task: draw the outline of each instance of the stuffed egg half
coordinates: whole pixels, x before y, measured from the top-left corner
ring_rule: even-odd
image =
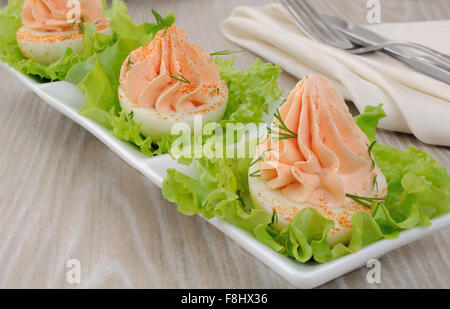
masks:
[[[212,56],[208,54],[200,47],[189,42],[185,32],[175,24],[170,27],[159,31],[150,44],[141,47],[130,54],[123,64],[120,77],[119,98],[122,109],[127,117],[132,114],[135,121],[141,124],[141,134],[157,139],[163,134],[171,134],[173,126],[179,122],[185,122],[192,130],[194,123],[194,116],[201,116],[202,123],[221,120],[225,112],[228,95],[228,89],[226,83],[220,78],[220,74]]]
[[[351,216],[358,211],[371,212],[369,208],[347,196],[367,197],[376,199],[385,198],[387,191],[386,179],[374,162],[369,151],[370,142],[354,121],[343,98],[326,79],[317,74],[304,79],[291,91],[287,100],[280,109],[279,116],[272,125],[271,133],[259,147],[257,153],[258,162],[250,168],[249,186],[252,199],[255,205],[270,212],[276,211],[279,227],[286,226],[301,209],[310,207],[316,210],[324,217],[334,221],[334,228],[327,234],[327,240],[330,245],[347,242],[352,236]]]
[[[100,0],[79,0],[80,5],[79,12],[80,18],[78,22],[73,22],[71,18],[75,7],[67,0],[25,0],[22,10],[22,18],[23,26],[17,31],[16,36],[19,47],[23,55],[27,58],[43,64],[50,64],[59,60],[64,54],[67,48],[71,48],[74,53],[83,53],[83,40],[84,34],[82,30],[82,22],[87,22],[92,23],[97,26],[97,31],[106,34],[113,34],[108,26],[108,20],[102,17],[102,12],[103,8]]]

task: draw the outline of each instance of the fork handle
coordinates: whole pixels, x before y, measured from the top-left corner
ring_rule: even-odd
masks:
[[[403,46],[415,49],[422,51],[426,53],[429,53],[438,58],[442,59],[442,60],[450,62],[450,56],[444,53],[442,53],[436,50],[420,44],[412,42],[402,41],[388,41],[389,45],[396,45]]]
[[[431,60],[436,62],[440,65],[450,70],[450,56],[439,52],[435,50],[422,45],[410,42],[402,41],[388,41],[381,43],[362,47],[349,50],[348,51],[354,54],[362,54],[371,52],[390,47],[400,46],[401,47],[406,47],[418,50],[423,52],[427,54],[427,56],[423,56]]]
[[[422,45],[403,41],[387,41],[382,43],[366,46],[348,50],[347,51],[353,54],[363,54],[372,52],[380,50],[391,47],[407,47],[413,49],[419,50],[427,54],[425,55],[421,55],[406,57],[414,60],[414,58],[419,59],[419,58],[424,60],[435,64],[449,71],[450,71],[450,58],[449,56]]]
[[[387,53],[391,55],[400,61],[403,62],[416,70],[450,85],[450,72],[436,65],[415,59],[409,59],[398,53],[385,50]]]

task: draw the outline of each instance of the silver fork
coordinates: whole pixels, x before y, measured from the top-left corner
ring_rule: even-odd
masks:
[[[364,54],[382,50],[391,47],[403,47],[408,48],[415,49],[425,54],[419,55],[409,57],[409,59],[423,60],[424,61],[433,64],[435,64],[445,69],[450,70],[450,56],[436,51],[432,49],[422,45],[411,42],[405,41],[388,41],[374,45],[359,47],[355,48],[346,50],[350,53],[355,54]]]
[[[312,18],[317,18],[321,21],[321,17],[306,3],[300,1],[290,0],[280,0],[281,3],[291,16],[299,28],[312,39],[317,40],[340,49],[351,49],[355,47],[353,43],[340,33],[327,25],[325,22],[319,23],[315,23]]]
[[[418,50],[424,53],[424,55],[415,55],[405,56],[408,60],[419,61],[424,61],[428,63],[436,65],[450,71],[450,56],[444,54],[422,45],[410,42],[402,41],[387,41],[380,44],[376,44],[362,47],[353,43],[340,32],[330,27],[316,11],[311,7],[307,1],[299,0],[280,0],[281,3],[291,16],[300,29],[311,38],[332,46],[349,52],[353,54],[362,54],[382,50],[388,47],[399,46]]]
[[[361,47],[353,49],[347,51],[357,54],[362,54],[380,50],[388,47],[396,47],[394,46],[402,47],[406,47],[416,49],[425,53],[429,53],[435,55],[435,56],[444,59],[442,60],[450,61],[450,56],[423,45],[412,42],[406,41],[397,40],[393,41],[387,41],[379,44],[368,46]]]

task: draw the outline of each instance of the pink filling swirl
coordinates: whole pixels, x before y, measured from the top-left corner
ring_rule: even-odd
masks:
[[[181,111],[190,111],[198,107],[211,102],[213,97],[217,95],[224,86],[224,82],[220,78],[219,70],[212,57],[195,44],[189,43],[185,33],[179,26],[173,25],[169,28],[159,31],[150,44],[133,51],[123,64],[121,75],[121,86],[132,103],[142,108],[155,108],[158,112]]]
[[[66,0],[26,0],[22,10],[22,23],[27,27],[37,31],[59,32],[72,30],[77,28],[78,26],[73,24],[70,17],[74,17],[74,10],[78,7]],[[79,0],[80,18],[85,22],[89,22],[95,24],[103,23],[102,12],[103,8],[100,0]]]
[[[264,158],[260,163],[261,175],[271,189],[280,189],[285,196],[294,202],[301,203],[308,202],[314,205],[337,207],[344,205],[345,194],[349,193],[362,196],[371,190],[374,175],[368,151],[369,142],[367,138],[354,121],[342,97],[332,85],[324,78],[317,75],[313,75],[302,80],[291,92],[286,102],[280,109],[281,118],[289,130],[296,133],[297,137],[281,139],[277,132],[286,133],[273,124],[274,131],[265,143],[261,144],[259,149],[260,153],[265,153]]]

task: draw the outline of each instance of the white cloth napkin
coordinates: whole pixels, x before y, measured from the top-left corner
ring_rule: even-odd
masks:
[[[319,73],[328,77],[343,94],[346,99],[353,101],[361,113],[367,105],[377,105],[383,102],[387,117],[381,121],[380,127],[384,129],[414,134],[421,141],[430,144],[450,146],[450,86],[413,70],[385,54],[377,53],[361,56],[356,56],[314,41],[305,36],[278,4],[273,4],[261,7],[237,7],[229,18],[224,21],[222,28],[224,35],[233,42],[260,55],[270,61],[278,64],[286,71],[299,78],[312,73]],[[424,22],[385,24],[374,25],[369,28],[390,39],[408,40],[423,44],[450,55],[450,21],[431,21]]]

